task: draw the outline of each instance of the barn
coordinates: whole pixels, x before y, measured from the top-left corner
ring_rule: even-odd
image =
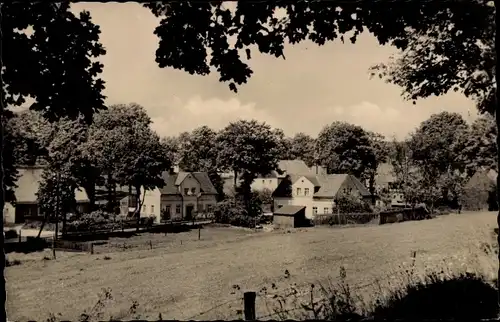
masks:
[[[273,222],[274,228],[294,228],[304,226],[306,222],[305,212],[306,206],[301,206],[286,205],[276,210],[273,214]]]

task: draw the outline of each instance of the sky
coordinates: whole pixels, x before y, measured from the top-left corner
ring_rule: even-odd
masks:
[[[254,72],[248,83],[240,86],[237,94],[230,91],[227,84],[219,82],[217,72],[206,76],[189,75],[188,73],[170,68],[159,68],[154,59],[159,40],[153,32],[160,20],[139,4],[130,3],[77,3],[72,5],[73,11],[87,10],[101,29],[101,42],[108,52],[101,60],[105,67],[101,76],[106,83],[104,94],[108,105],[119,103],[138,103],[145,108],[153,121],[152,127],[162,136],[176,135],[183,131],[190,131],[205,124],[217,130],[238,119],[257,119],[284,130],[290,136],[302,131],[315,137],[323,127],[334,121],[344,121],[362,126],[367,130],[379,132],[389,138],[395,137],[401,140],[432,114],[447,111],[461,113],[468,122],[476,117],[475,105],[458,92],[420,100],[414,105],[401,97],[401,88],[378,79],[370,79],[368,71],[370,66],[388,61],[390,55],[396,53],[394,47],[380,46],[371,34],[362,34],[356,44],[332,42],[321,47],[307,42],[285,48],[285,60],[253,52],[250,66]]]

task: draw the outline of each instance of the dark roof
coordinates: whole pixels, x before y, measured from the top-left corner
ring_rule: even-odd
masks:
[[[367,189],[358,179],[351,175],[345,174],[314,175],[289,175],[292,185],[300,179],[300,178],[304,177],[313,183],[316,188],[319,188],[318,191],[313,194],[314,197],[333,198],[338,192],[342,185],[347,179],[351,180],[358,190],[363,197],[372,196]],[[285,191],[283,186],[286,184],[283,180],[278,186],[278,187],[275,191],[275,195],[278,196]]]
[[[168,172],[164,172],[162,176],[165,182],[165,186],[162,188],[160,190],[162,194],[180,194],[178,187],[186,177],[190,174],[199,182],[202,194],[218,194],[210,179],[206,172],[182,172],[171,174]]]
[[[307,207],[303,206],[285,205],[284,205],[284,206],[274,211],[274,215],[283,215],[292,216],[296,214]]]

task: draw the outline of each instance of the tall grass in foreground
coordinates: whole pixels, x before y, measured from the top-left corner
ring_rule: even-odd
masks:
[[[329,279],[327,283],[312,284],[307,287],[299,288],[294,282],[282,288],[273,283],[269,288],[263,287],[258,294],[264,301],[269,314],[257,316],[257,320],[280,319],[313,319],[341,321],[370,318],[383,319],[405,319],[409,318],[432,319],[479,319],[496,318],[498,314],[496,282],[493,278],[495,274],[495,261],[498,251],[497,245],[492,243],[478,243],[476,251],[469,249],[470,254],[460,257],[461,262],[443,261],[441,267],[434,267],[418,273],[417,262],[417,252],[413,252],[411,262],[408,266],[401,265],[398,271],[387,280],[376,280],[369,285],[359,286],[350,284],[346,281],[347,275],[345,268],[341,267],[335,282]],[[373,288],[368,300],[366,295],[368,286]],[[291,272],[285,271],[285,280],[289,278]]]
[[[495,286],[497,245],[490,236],[477,236],[475,247],[468,248],[468,254],[455,254],[446,258],[437,266],[427,267],[422,271],[418,264],[426,261],[416,251],[412,252],[410,263],[400,265],[398,270],[390,275],[390,279],[379,279],[365,285],[355,285],[347,281],[348,274],[345,268],[341,267],[337,277],[324,282],[302,286],[292,283],[292,274],[286,269],[280,281],[261,287],[258,293],[257,312],[262,312],[262,305],[268,313],[257,315],[258,320],[314,319],[339,321],[358,320],[366,318],[387,319],[404,319],[408,318],[433,319],[481,319],[494,318],[498,315],[497,296]],[[112,304],[111,290],[103,290],[95,306],[80,314],[80,321],[107,320],[105,307]],[[137,319],[146,316],[158,316],[158,320],[162,319],[161,314],[150,312],[141,312],[139,302],[133,301],[129,310],[109,319]],[[232,319],[242,319],[243,305]],[[50,314],[48,321],[52,322],[58,320],[56,315]],[[235,294],[240,293],[241,288],[234,284]],[[207,319],[202,314],[191,319]],[[482,240],[492,240],[486,243]]]

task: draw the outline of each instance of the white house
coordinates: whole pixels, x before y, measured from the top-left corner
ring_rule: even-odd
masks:
[[[353,194],[359,196],[361,199],[370,200],[372,196],[366,188],[358,179],[353,176],[345,174],[336,174],[324,175],[288,175],[289,181],[282,180],[273,194],[274,204],[275,209],[279,208],[285,205],[302,206],[306,207],[305,213],[307,219],[313,219],[316,214],[331,214],[335,198],[342,194]]]
[[[261,191],[265,189],[269,189],[270,191],[274,191],[278,186],[282,179],[289,175],[311,175],[326,174],[326,170],[320,166],[308,167],[304,161],[300,160],[282,160],[278,162],[278,167],[282,172],[281,174],[276,171],[272,171],[269,175],[256,178],[253,182],[251,186],[252,190],[257,191]]]

